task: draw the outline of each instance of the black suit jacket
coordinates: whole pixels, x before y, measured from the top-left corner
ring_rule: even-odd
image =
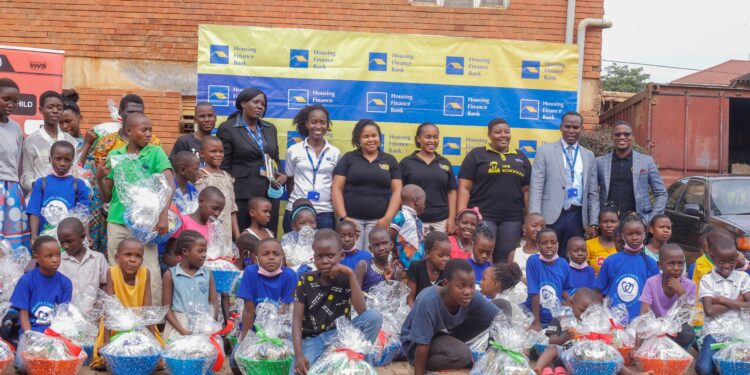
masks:
[[[220,125],[216,135],[222,140],[225,155],[221,167],[233,176],[235,180],[234,187],[236,199],[248,199],[254,196],[267,196],[268,182],[267,178],[260,175],[260,170],[264,165],[263,156],[257,144],[250,136],[244,126],[242,126],[238,120],[241,114],[237,117],[229,119]],[[272,157],[279,164],[279,151],[276,127],[272,123],[260,120],[258,124],[262,127],[265,153]]]

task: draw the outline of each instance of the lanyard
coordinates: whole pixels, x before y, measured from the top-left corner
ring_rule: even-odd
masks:
[[[313,173],[312,186],[313,192],[315,189],[316,180],[317,176],[317,173],[320,167],[326,153],[328,149],[326,148],[322,151],[318,160],[317,165],[314,164],[311,154],[310,155],[309,149],[306,144],[305,149],[307,153],[308,161],[309,161],[312,168]]]
[[[568,150],[567,146],[564,150],[564,155],[568,166],[570,170],[571,178],[571,187],[574,183],[575,170],[574,170],[577,160],[580,145],[578,145],[575,149],[574,156],[572,162],[571,161],[568,155],[567,148]]]
[[[252,131],[248,125],[244,121],[241,115],[237,118],[246,130],[251,138],[255,141],[258,146],[260,150],[261,154],[265,154],[264,149],[263,135],[260,122],[256,126],[256,132]]]

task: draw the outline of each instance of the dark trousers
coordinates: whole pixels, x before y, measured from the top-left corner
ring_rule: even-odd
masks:
[[[243,231],[252,225],[248,205],[249,199],[236,199],[238,210],[236,214],[238,224],[240,231]],[[270,199],[272,205],[272,209],[270,221],[265,227],[269,229],[274,233],[277,233],[278,225],[280,200],[276,199]]]
[[[583,237],[585,232],[583,227],[582,208],[578,206],[571,206],[570,210],[563,210],[556,222],[547,225],[556,232],[558,239],[559,246],[558,255],[563,258],[568,259],[567,252],[567,243],[569,239],[576,236]]]
[[[333,212],[325,212],[316,214],[316,221],[317,229],[321,229],[326,228],[334,230],[336,229],[335,220],[335,216]],[[292,224],[291,219],[292,211],[288,210],[285,210],[282,222],[282,226],[284,233],[288,233],[292,231]]]
[[[717,350],[711,349],[711,345],[717,341],[711,336],[713,335],[708,335],[704,337],[699,355],[695,363],[695,370],[698,375],[712,375],[716,373],[716,369],[715,365],[713,361],[713,356]]]
[[[683,324],[681,331],[674,337],[669,336],[673,341],[679,345],[687,350],[694,341],[695,337],[695,331],[690,325],[686,323],[687,324]]]
[[[484,222],[495,230],[496,234],[496,242],[492,258],[494,263],[501,262],[505,263],[507,261],[509,253],[517,247],[522,234],[523,221],[493,221],[484,219]]]

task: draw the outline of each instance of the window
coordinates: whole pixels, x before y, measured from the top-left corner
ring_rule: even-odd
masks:
[[[705,184],[702,181],[692,180],[688,182],[684,195],[682,199],[679,204],[678,211],[683,212],[686,204],[696,204],[701,207],[705,207],[704,204],[706,188]]]
[[[668,191],[668,201],[665,209],[673,210],[677,204],[683,192],[685,187],[685,182],[679,181],[671,186]]]
[[[745,179],[729,179],[725,180],[719,180],[712,182],[711,189],[712,210],[715,215],[746,215],[750,214],[750,187]]]
[[[510,0],[410,0],[413,5],[429,5],[443,7],[466,8],[507,8]]]

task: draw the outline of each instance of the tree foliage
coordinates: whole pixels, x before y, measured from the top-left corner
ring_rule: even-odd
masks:
[[[604,74],[602,78],[603,89],[606,91],[625,92],[630,92],[634,93],[642,91],[650,79],[650,75],[648,73],[644,73],[642,67],[636,68],[631,68],[627,65],[612,64],[604,68]]]
[[[613,151],[614,147],[612,136],[612,127],[604,124],[596,125],[591,131],[584,131],[579,142],[584,147],[592,151],[597,157]],[[633,149],[644,154],[649,154],[648,150],[635,142],[633,142]]]

